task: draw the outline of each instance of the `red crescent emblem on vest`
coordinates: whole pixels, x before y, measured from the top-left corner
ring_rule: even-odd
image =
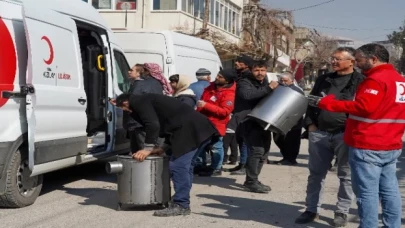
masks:
[[[50,51],[50,55],[48,59],[46,61],[44,58],[44,62],[48,65],[52,64],[52,63],[54,59],[54,52],[52,44],[50,40],[47,36],[44,36],[40,39],[43,40],[48,44]]]
[[[1,17],[0,18],[0,75],[0,108],[6,103],[8,99],[2,98],[2,91],[13,91],[14,87],[14,81],[16,76],[17,66],[17,58],[14,45],[13,39],[5,23]]]
[[[403,91],[400,95],[402,96],[405,95],[405,85],[404,84],[400,84],[400,85],[403,89]]]

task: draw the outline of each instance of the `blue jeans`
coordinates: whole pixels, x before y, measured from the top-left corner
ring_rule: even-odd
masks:
[[[350,147],[349,150],[349,160],[352,172],[352,182],[353,190],[357,198],[358,211],[360,219],[360,228],[365,228],[378,227],[378,212],[379,200],[381,200],[382,210],[382,217],[383,227],[390,228],[401,228],[401,216],[402,212],[401,197],[399,190],[398,182],[396,174],[396,166],[397,158],[401,155],[401,150],[383,151],[377,151],[358,149]]]
[[[193,162],[197,149],[196,149],[177,158],[171,157],[169,164],[170,176],[172,180],[175,193],[173,196],[173,202],[179,205],[184,208],[190,208],[190,193],[192,185],[193,180],[193,176],[194,162]]]
[[[240,164],[241,164],[245,165],[247,160],[248,152],[248,148],[246,144],[247,143],[242,142],[240,143],[239,143],[240,159]]]
[[[223,137],[218,137],[216,142],[212,145],[211,149],[212,155],[211,163],[210,167],[213,169],[221,169],[224,156],[223,141]],[[208,145],[213,142],[211,139],[201,144],[195,156],[195,166],[197,166],[204,165],[206,161],[206,150],[205,150],[207,146]]]

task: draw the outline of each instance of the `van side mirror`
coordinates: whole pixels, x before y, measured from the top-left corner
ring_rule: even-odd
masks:
[[[104,63],[104,56],[102,55],[98,55],[97,58],[97,69],[102,72],[106,71],[105,70]]]

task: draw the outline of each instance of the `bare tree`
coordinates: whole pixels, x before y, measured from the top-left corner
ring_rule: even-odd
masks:
[[[205,0],[204,19],[203,17],[203,19],[202,30],[205,31],[208,29],[208,25],[210,12],[210,0]]]

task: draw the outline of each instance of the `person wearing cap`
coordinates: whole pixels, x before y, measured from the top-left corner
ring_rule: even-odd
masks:
[[[219,132],[220,136],[213,139],[211,143],[212,159],[211,165],[208,170],[199,173],[200,176],[218,176],[222,174],[221,168],[224,156],[223,141],[223,137],[226,133],[226,128],[234,107],[234,103],[236,86],[234,81],[236,77],[236,73],[234,69],[223,69],[218,74],[214,82],[211,83],[204,91],[200,99],[197,103],[197,111],[208,117],[208,118]],[[197,156],[205,156],[205,148],[201,148]]]
[[[199,100],[200,99],[205,88],[209,86],[210,85],[211,77],[211,72],[208,70],[204,68],[201,68],[197,70],[196,74],[197,82],[192,83],[189,87],[194,93],[196,96],[197,100]]]

